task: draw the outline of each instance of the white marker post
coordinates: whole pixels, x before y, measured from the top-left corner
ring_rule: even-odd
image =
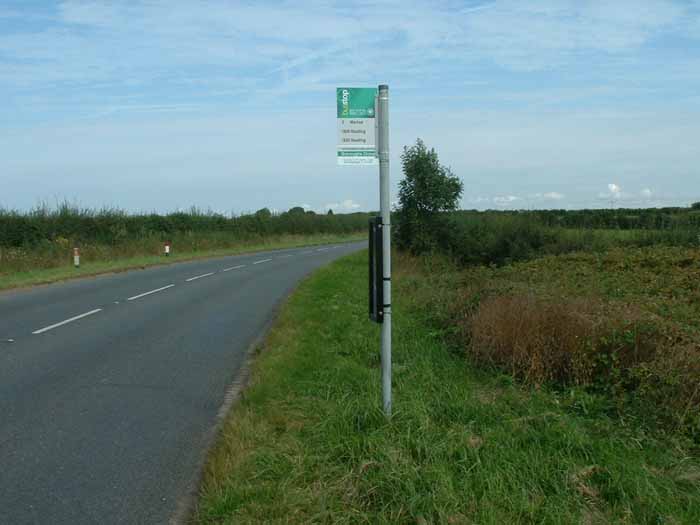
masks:
[[[383,302],[383,320],[381,330],[381,351],[383,407],[386,415],[391,417],[392,403],[392,378],[391,367],[392,363],[391,352],[392,340],[391,321],[391,244],[390,187],[389,146],[389,85],[379,85],[377,111],[378,148],[380,183],[380,208],[382,220]]]
[[[164,245],[164,254],[166,257],[170,255],[171,248],[171,244],[170,241],[166,241]]]
[[[79,249],[78,247],[74,247],[73,252],[73,258],[74,266],[75,268],[79,268],[80,264],[80,254]]]

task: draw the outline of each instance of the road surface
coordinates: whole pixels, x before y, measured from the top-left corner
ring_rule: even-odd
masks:
[[[182,263],[0,294],[0,524],[167,524],[195,481],[201,459],[226,392],[245,361],[248,348],[264,330],[279,303],[306,274],[332,260],[367,246],[363,243],[283,250]]]

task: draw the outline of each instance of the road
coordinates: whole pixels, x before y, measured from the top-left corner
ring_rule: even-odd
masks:
[[[181,263],[0,294],[0,524],[167,524],[196,480],[201,459],[227,390],[238,375],[249,348],[273,318],[275,308],[305,275],[338,257],[366,247],[363,243],[283,250]]]

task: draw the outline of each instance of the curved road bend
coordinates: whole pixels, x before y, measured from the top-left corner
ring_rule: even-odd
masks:
[[[161,524],[169,521],[194,480],[203,450],[228,386],[233,382],[245,360],[247,350],[272,316],[275,307],[305,275],[334,259],[366,247],[367,242],[283,250],[174,264],[0,294],[0,524]]]

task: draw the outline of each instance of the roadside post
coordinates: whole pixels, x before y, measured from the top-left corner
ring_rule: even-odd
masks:
[[[369,317],[373,321],[381,324],[381,375],[383,408],[387,417],[391,416],[392,405],[391,362],[391,251],[389,137],[389,85],[381,85],[377,88],[336,88],[338,133],[337,150],[337,164],[344,166],[379,166],[380,216],[369,220]]]
[[[164,244],[164,254],[166,257],[170,255],[171,249],[171,241],[166,241]]]
[[[391,319],[391,246],[390,189],[389,144],[389,85],[380,85],[377,108],[378,150],[380,182],[380,206],[382,221],[382,258],[383,280],[383,318],[381,332],[382,391],[384,411],[387,416],[391,416],[392,402],[391,366],[392,362],[391,349],[392,344]]]
[[[79,249],[78,247],[74,247],[73,252],[73,258],[74,266],[75,268],[79,268],[80,264],[80,254]]]

